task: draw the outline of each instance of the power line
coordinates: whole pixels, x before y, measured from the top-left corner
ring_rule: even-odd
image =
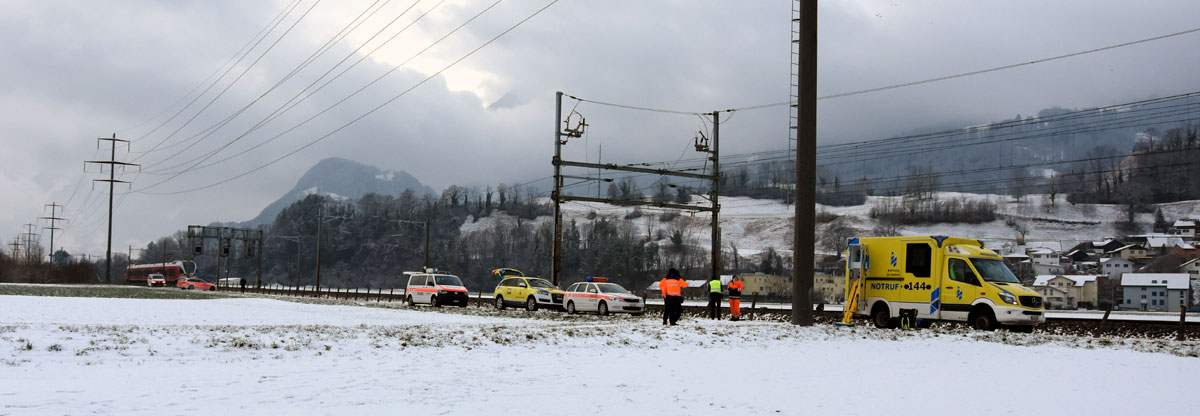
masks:
[[[395,39],[435,10],[447,0],[441,0],[400,30],[365,54],[358,54],[361,50],[416,6],[419,1],[413,3],[370,37],[332,66],[327,71],[270,113],[261,119],[248,129],[227,143],[213,150],[181,163],[188,164],[200,159],[206,160],[243,138],[290,111],[342,76]],[[219,164],[247,153],[269,143],[338,105],[360,92],[367,87],[363,87],[323,111],[312,116],[291,129],[270,138],[238,153],[207,164],[196,166],[190,169],[202,169]],[[360,56],[357,60],[315,89],[313,87],[348,60],[355,55]],[[173,175],[183,171],[169,172],[159,171],[150,174]],[[390,71],[374,81],[381,79],[391,72]],[[183,152],[177,152],[173,157]]]
[[[143,191],[166,181],[163,181],[142,189],[130,191],[155,195],[167,195],[187,193],[209,188],[232,181],[250,174],[274,164],[303,150],[327,138],[366,117],[398,99],[459,63],[518,27],[558,2],[558,0],[553,0],[544,6],[473,50],[435,72],[404,91],[335,129],[286,154],[245,172],[217,182],[202,186],[179,191],[154,193]],[[463,25],[478,17],[477,15]],[[427,50],[434,45],[432,44],[424,50]],[[489,9],[500,2],[496,2]],[[436,42],[440,42],[444,37]]]
[[[1188,30],[1112,45],[1045,58],[956,74],[860,90],[822,96],[817,100],[824,100],[871,93],[913,86],[983,74],[1079,56],[1180,36],[1193,33],[1200,32],[1200,27]],[[630,105],[586,99],[564,94],[573,99],[600,105],[634,110],[683,115],[700,115],[706,112],[686,111]],[[792,104],[789,100],[771,103],[726,109],[725,112],[748,111],[766,108],[786,106]]]
[[[157,114],[134,126],[123,130],[133,130],[158,118],[174,107],[182,102],[193,93],[201,87],[207,84],[210,85],[203,91],[206,92],[221,78],[213,81],[213,84],[208,84],[210,80],[228,66],[230,69],[240,62],[240,56],[244,57],[243,52],[253,44],[255,40],[264,35],[268,28],[273,27],[272,23],[280,19],[284,16],[284,12],[295,5],[300,0],[294,0],[291,6],[285,5],[274,18],[273,18],[266,24],[236,52],[227,59],[225,63],[215,69],[212,73],[173,103],[165,107]],[[153,133],[167,124],[180,114],[188,107],[198,99],[199,95],[186,106],[182,108],[171,117],[164,121],[148,132],[131,141],[135,142]],[[227,69],[223,72],[228,73],[229,69]],[[145,153],[143,152],[130,152],[133,153]]]
[[[1107,46],[1040,59],[956,74],[886,86],[830,95],[819,97],[819,99],[831,99],[876,92],[937,82],[993,72],[1058,60],[1130,46],[1153,41],[1200,32],[1200,27],[1188,30]]]
[[[134,158],[133,161],[136,161],[146,154],[155,150],[164,143],[169,140],[206,110],[221,97],[272,50],[288,34],[319,4],[321,0],[316,0],[311,6],[276,39],[251,63],[215,96],[211,99],[190,118],[182,124],[171,133],[145,153]],[[255,47],[267,37],[264,37],[255,43]],[[299,0],[296,4],[292,9],[299,5]],[[277,24],[282,23],[282,18]],[[287,12],[290,14],[291,10]]]

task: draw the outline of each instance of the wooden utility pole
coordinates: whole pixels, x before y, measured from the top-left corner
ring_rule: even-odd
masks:
[[[129,141],[116,138],[115,132],[111,138],[98,138],[97,141],[109,141],[111,144],[111,155],[109,160],[85,161],[85,164],[89,163],[102,165],[101,169],[103,170],[103,165],[108,165],[110,174],[109,179],[94,179],[93,182],[105,182],[109,183],[109,200],[108,227],[106,259],[105,283],[111,283],[112,237],[113,223],[112,225],[113,211],[113,203],[114,187],[116,183],[131,183],[115,179],[115,171],[118,166],[124,167],[129,166],[140,166],[136,164],[116,161],[115,156],[115,150],[117,146],[117,142],[125,142],[129,147]]]
[[[796,198],[794,222],[793,259],[793,293],[791,319],[794,325],[813,326],[813,315],[811,297],[814,267],[816,149],[817,55],[817,0],[798,0],[799,7],[792,17],[792,24],[798,26],[795,42],[799,52],[797,78],[795,82],[797,90],[797,101],[794,105],[796,123],[796,173],[795,190]]]

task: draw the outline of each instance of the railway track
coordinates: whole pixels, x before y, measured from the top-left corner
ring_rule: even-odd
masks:
[[[1037,327],[1036,332],[1093,337],[1128,337],[1173,339],[1200,340],[1200,322],[1190,321],[1183,324],[1177,321],[1112,318],[1105,320],[1089,317],[1047,317],[1047,322]],[[290,289],[275,289],[265,288],[258,290],[247,288],[246,292],[270,295],[336,299],[390,303],[403,303],[403,294],[390,290],[358,291],[337,289],[319,292]],[[790,310],[743,307],[744,320],[760,320],[782,322],[790,321]],[[822,325],[841,321],[842,311],[814,311],[814,320]],[[689,319],[707,319],[707,308],[703,306],[684,305],[684,315]],[[484,308],[492,304],[492,299],[477,292],[470,299],[470,306]],[[662,313],[662,305],[647,304],[647,315],[658,315]],[[950,326],[961,326],[966,324],[950,322],[940,322],[935,325]],[[869,322],[865,319],[855,319],[856,325],[869,326]],[[729,313],[727,305],[721,312],[727,320]]]

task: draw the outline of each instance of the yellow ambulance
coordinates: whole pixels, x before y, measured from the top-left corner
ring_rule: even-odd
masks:
[[[1032,331],[1033,327],[1045,322],[1043,299],[1038,293],[1022,285],[996,252],[988,249],[979,240],[942,236],[852,238],[848,241],[846,268],[846,306],[843,324],[849,324],[852,316],[867,316],[877,327],[890,328],[899,325],[926,325],[935,320],[961,321],[983,331],[1003,327],[1022,332]]]

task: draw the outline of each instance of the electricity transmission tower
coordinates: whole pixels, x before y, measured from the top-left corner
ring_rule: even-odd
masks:
[[[115,171],[118,166],[122,168],[135,166],[141,167],[137,164],[117,161],[115,157],[115,153],[118,142],[124,142],[127,146],[127,152],[129,149],[129,141],[116,138],[115,132],[111,138],[98,138],[97,147],[101,141],[109,141],[111,145],[111,155],[109,160],[105,160],[85,161],[85,164],[100,164],[102,173],[105,165],[107,165],[110,174],[108,179],[94,179],[93,182],[107,182],[109,186],[108,232],[107,237],[106,262],[105,283],[111,283],[112,243],[112,233],[113,203],[114,187],[116,183],[124,183],[129,184],[130,182],[115,179]]]
[[[51,207],[51,213],[49,217],[38,217],[41,219],[50,221],[50,227],[43,228],[43,230],[50,230],[50,235],[49,260],[52,267],[53,265],[55,249],[54,242],[54,237],[55,231],[62,229],[57,227],[56,226],[56,221],[67,221],[66,219],[57,217],[58,210],[62,209],[64,207],[56,203],[51,203],[49,204],[45,204],[44,208],[47,207]]]

